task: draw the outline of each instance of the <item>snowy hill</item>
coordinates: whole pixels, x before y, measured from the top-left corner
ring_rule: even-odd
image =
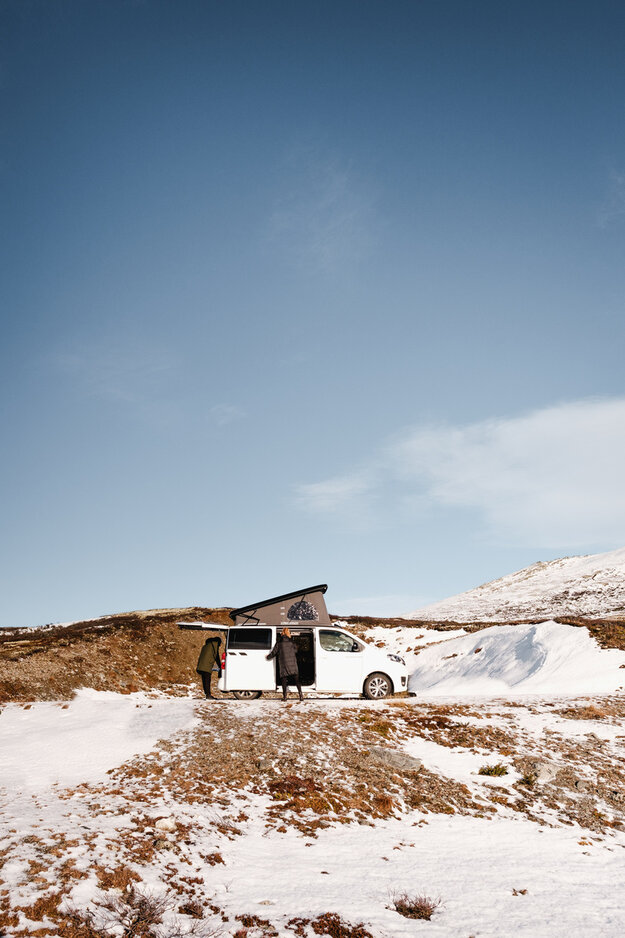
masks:
[[[422,697],[426,695],[471,695],[482,696],[502,694],[571,694],[609,693],[622,689],[625,682],[625,651],[601,649],[585,629],[551,621],[536,624],[495,626],[430,645],[422,650],[411,665],[410,690]]]
[[[625,547],[610,552],[536,563],[524,569],[445,600],[424,607],[409,615],[413,619],[466,622],[482,621],[503,622],[524,619],[540,619],[558,616],[579,616],[602,617],[613,615],[625,615]]]

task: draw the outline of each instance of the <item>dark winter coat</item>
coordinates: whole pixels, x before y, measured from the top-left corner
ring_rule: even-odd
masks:
[[[297,657],[297,648],[294,641],[290,638],[286,636],[280,636],[277,640],[272,650],[267,656],[268,660],[277,656],[279,664],[280,672],[281,676],[299,676],[299,671]]]
[[[215,662],[219,662],[219,649],[221,642],[220,637],[209,637],[206,641],[201,649],[196,669],[199,672],[206,672],[210,673],[213,669]]]

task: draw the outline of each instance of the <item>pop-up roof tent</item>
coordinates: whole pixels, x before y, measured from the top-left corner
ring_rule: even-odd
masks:
[[[285,626],[305,622],[318,625],[331,625],[324,598],[327,587],[326,583],[274,597],[232,610],[229,615],[236,625],[247,625],[256,624]]]

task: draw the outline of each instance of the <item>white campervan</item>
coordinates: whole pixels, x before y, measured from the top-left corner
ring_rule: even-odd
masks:
[[[291,636],[296,645],[300,679],[303,691],[314,690],[318,692],[363,694],[370,699],[381,699],[407,689],[407,671],[404,661],[399,656],[388,654],[356,637],[341,627],[294,624],[289,625]],[[263,691],[274,691],[282,684],[277,657],[267,661],[267,656],[284,626],[250,625],[232,627],[227,630],[225,651],[222,657],[222,675],[217,685],[221,691],[232,692],[238,699],[252,699],[260,696]]]
[[[231,692],[239,699],[257,698],[265,691],[275,691],[281,684],[278,658],[266,660],[282,629],[287,626],[296,645],[300,680],[304,691],[363,694],[369,699],[378,700],[407,690],[407,670],[404,660],[396,655],[387,653],[355,636],[340,625],[334,625],[327,612],[324,596],[328,586],[320,585],[289,593],[233,610],[229,615],[233,622],[231,627],[213,626],[225,633],[225,649],[222,653],[222,672],[217,687],[223,692]]]

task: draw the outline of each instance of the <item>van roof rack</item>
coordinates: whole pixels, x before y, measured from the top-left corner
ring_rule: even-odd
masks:
[[[257,610],[266,606],[298,597],[302,597],[313,592],[318,592],[325,593],[328,587],[326,583],[317,585],[276,596],[271,598],[234,609],[229,613],[229,617],[234,621],[238,615],[242,615],[251,610]]]

